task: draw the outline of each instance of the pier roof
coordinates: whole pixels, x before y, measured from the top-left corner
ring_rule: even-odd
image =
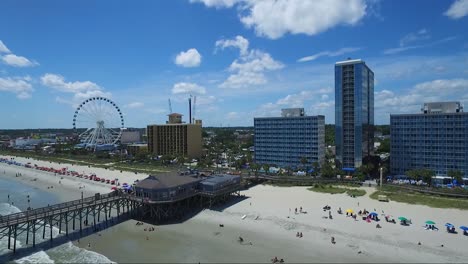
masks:
[[[189,183],[198,182],[201,180],[190,176],[181,176],[177,174],[162,174],[160,175],[152,175],[141,181],[137,183],[136,188],[153,189],[162,189],[171,188],[184,185]]]

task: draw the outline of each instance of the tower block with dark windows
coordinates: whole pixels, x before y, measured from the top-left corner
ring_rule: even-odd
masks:
[[[335,131],[336,157],[344,170],[353,170],[361,166],[364,159],[369,158],[373,155],[374,135],[374,74],[371,69],[367,66],[363,60],[359,59],[352,60],[348,60],[335,63]]]

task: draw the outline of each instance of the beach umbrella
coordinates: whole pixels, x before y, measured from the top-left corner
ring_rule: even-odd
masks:
[[[373,216],[378,216],[378,213],[374,212],[372,212],[368,215]]]
[[[351,209],[347,209],[346,212],[349,213],[353,213],[355,212]]]
[[[117,190],[117,186],[116,188],[115,186],[110,189],[112,190]]]
[[[460,226],[460,230],[461,229],[465,231],[468,231],[468,227],[466,226]]]
[[[431,225],[435,225],[435,222],[430,220],[429,220],[425,222],[426,224]]]
[[[445,226],[447,227],[451,227],[450,228],[455,226],[450,223],[446,223]]]
[[[405,217],[399,217],[397,218],[401,221],[407,221],[407,218]]]

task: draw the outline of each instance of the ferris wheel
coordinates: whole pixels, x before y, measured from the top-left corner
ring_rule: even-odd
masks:
[[[78,133],[80,142],[87,147],[92,147],[96,148],[97,145],[112,145],[117,143],[120,139],[124,126],[124,120],[120,108],[112,101],[103,97],[92,97],[82,102],[77,108],[74,114],[73,121],[73,129]]]

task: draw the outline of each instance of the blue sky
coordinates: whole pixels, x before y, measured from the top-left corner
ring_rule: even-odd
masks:
[[[468,107],[468,0],[433,1],[421,0],[406,1],[394,0],[279,0],[273,1],[227,0],[125,1],[7,1],[0,2],[0,110],[2,114],[0,128],[71,128],[75,108],[85,99],[92,96],[105,96],[117,103],[124,113],[125,125],[131,127],[144,127],[148,124],[165,122],[169,109],[167,99],[171,98],[173,111],[181,113],[188,119],[187,97],[191,94],[197,97],[196,118],[202,119],[205,126],[224,126],[253,125],[253,117],[279,115],[281,107],[304,107],[308,115],[325,114],[327,123],[334,123],[334,62],[348,58],[362,58],[375,74],[375,123],[388,124],[390,113],[406,113],[417,112],[423,102],[439,100],[458,100]]]

